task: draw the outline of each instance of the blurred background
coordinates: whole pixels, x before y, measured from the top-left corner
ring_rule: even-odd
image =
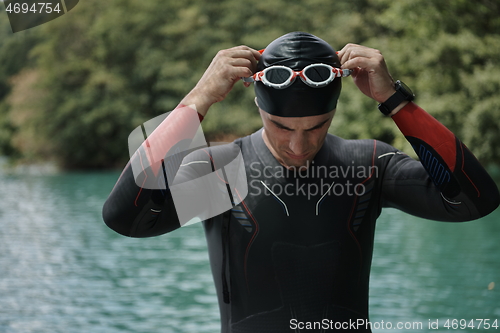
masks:
[[[403,80],[416,94],[418,103],[460,137],[497,180],[500,174],[500,2],[495,0],[390,1],[386,0],[316,0],[300,1],[172,0],[85,0],[61,18],[13,35],[4,6],[0,4],[0,156],[4,168],[0,175],[0,332],[218,332],[218,310],[200,223],[169,235],[146,240],[126,239],[104,227],[99,210],[128,159],[127,137],[134,128],[154,117],[173,109],[196,83],[218,50],[242,44],[259,49],[289,31],[306,31],[319,36],[339,50],[347,43],[358,43],[381,50],[394,78]],[[425,221],[389,209],[379,218],[371,284],[372,321],[417,321],[484,318],[500,319],[500,294],[494,283],[500,284],[499,210],[478,222],[457,225]],[[350,79],[344,79],[343,91],[330,132],[345,138],[377,138],[412,154],[412,149],[390,119],[381,116],[374,102],[360,93]],[[262,126],[254,101],[253,89],[237,84],[226,100],[213,106],[202,127],[209,141],[222,141],[249,134]],[[477,331],[467,327],[456,332]]]

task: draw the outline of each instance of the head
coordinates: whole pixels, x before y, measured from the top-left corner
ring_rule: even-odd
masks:
[[[299,168],[308,166],[314,158],[322,146],[324,142],[329,127],[336,110],[323,114],[304,117],[281,117],[272,115],[259,108],[264,127],[264,131],[263,136],[265,143],[279,163],[288,168],[293,167]]]
[[[336,78],[329,85],[319,88],[312,88],[297,78],[289,87],[282,89],[276,89],[265,85],[261,82],[255,82],[256,103],[260,111],[264,126],[264,140],[271,151],[281,164],[285,166],[306,166],[311,161],[322,146],[335,111],[341,88],[341,78]],[[340,61],[335,51],[328,43],[313,35],[302,32],[292,32],[280,37],[269,44],[263,53],[257,67],[257,72],[274,65],[285,66],[298,71],[309,65],[318,63],[327,64],[333,67],[340,67]]]

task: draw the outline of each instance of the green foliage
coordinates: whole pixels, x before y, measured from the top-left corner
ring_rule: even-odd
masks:
[[[10,111],[10,107],[6,100],[11,88],[9,81],[11,77],[17,74],[24,68],[32,66],[32,61],[30,57],[30,51],[38,41],[37,32],[33,31],[27,31],[26,33],[13,35],[3,5],[0,5],[0,154],[4,154],[8,156],[19,157],[19,153],[12,144],[11,139],[16,131],[16,127],[12,122],[9,115]]]
[[[496,116],[499,112],[500,58],[500,20],[497,14],[500,10],[500,3],[486,0],[474,2],[454,0],[431,2],[423,0],[397,2],[385,0],[379,0],[378,5],[388,5],[376,18],[373,29],[383,34],[373,34],[360,43],[381,50],[385,57],[393,77],[402,79],[413,89],[417,96],[417,103],[448,127],[469,146],[478,158],[484,162],[500,163],[500,151],[497,147],[495,139],[500,135],[500,126]],[[338,135],[355,138],[368,136],[382,139],[408,152],[412,151],[395,126],[390,122],[373,118],[372,111],[375,107],[374,103],[357,101],[360,96],[348,87],[341,99],[345,116],[332,126]],[[362,117],[363,121],[355,121]]]
[[[215,54],[221,49],[243,44],[260,49],[282,34],[297,30],[310,32],[326,40],[338,49],[350,42],[377,48],[384,54],[393,77],[404,81],[418,94],[417,102],[457,134],[482,161],[500,163],[500,149],[495,143],[499,140],[500,86],[500,3],[489,0],[470,1],[462,0],[425,1],[353,0],[292,2],[283,0],[254,2],[246,4],[233,0],[189,0],[181,2],[172,0],[86,0],[66,15],[39,27],[15,34],[11,33],[4,13],[0,11],[0,153],[32,159],[51,159],[66,167],[91,168],[122,164],[127,158],[127,136],[134,128],[147,120],[172,109],[196,83]],[[376,103],[360,93],[350,79],[346,79],[336,116],[329,131],[345,138],[377,138],[410,152],[411,148],[390,119],[383,118],[376,109]],[[209,136],[220,133],[245,135],[262,126],[253,100],[253,89],[237,84],[226,100],[213,106],[202,125]]]

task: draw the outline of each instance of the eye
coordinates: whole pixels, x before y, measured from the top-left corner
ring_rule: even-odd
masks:
[[[318,126],[320,127],[316,127],[306,130],[306,132],[312,132],[317,131],[323,127],[324,126]]]
[[[326,123],[326,122],[323,123],[318,125],[310,129],[309,129],[305,131],[310,132],[318,130],[322,128],[323,128]]]
[[[275,126],[279,129],[285,131],[290,131],[290,129],[288,128],[275,123]]]

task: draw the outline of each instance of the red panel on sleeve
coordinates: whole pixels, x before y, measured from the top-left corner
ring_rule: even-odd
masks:
[[[204,117],[204,116],[199,113],[198,114],[198,115],[200,123],[203,121]],[[187,105],[181,104],[179,104],[176,108],[176,109],[180,108],[184,108],[188,106]]]
[[[189,106],[179,105],[151,134],[143,143],[149,164],[156,175],[167,152],[175,145],[179,142],[186,139],[193,139],[203,117],[195,110]]]
[[[454,134],[437,120],[413,102],[410,102],[392,117],[396,124],[404,135],[417,138],[429,144],[443,159],[452,172],[454,171],[456,162],[456,138]]]

